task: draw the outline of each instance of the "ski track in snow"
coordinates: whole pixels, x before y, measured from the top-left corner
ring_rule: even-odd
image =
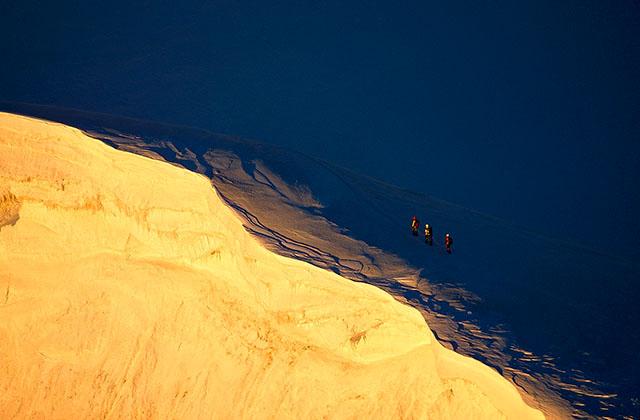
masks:
[[[525,350],[512,328],[519,320],[507,319],[492,307],[495,294],[531,295],[533,300],[550,301],[549,305],[563,305],[554,290],[546,290],[542,282],[530,284],[508,276],[515,275],[497,264],[500,254],[480,259],[473,251],[483,252],[483,236],[492,235],[505,242],[505,259],[519,255],[518,241],[529,241],[527,251],[542,249],[539,266],[557,264],[556,259],[583,262],[585,250],[471,211],[364,177],[295,152],[221,135],[212,135],[203,131],[122,120],[105,120],[104,116],[57,114],[49,110],[29,113],[72,125],[113,147],[179,165],[208,177],[226,203],[243,219],[246,229],[273,251],[335,272],[352,280],[366,282],[382,289],[421,312],[437,339],[447,347],[491,366],[521,390],[525,401],[544,412],[550,418],[619,418],[638,419],[637,380],[632,377],[637,365],[629,367],[629,377],[619,386],[590,378],[589,356],[585,356],[576,363],[563,362],[558,356]],[[434,238],[445,235],[439,226],[448,226],[454,232],[469,231],[467,237],[458,234],[452,249],[458,250],[457,256],[447,256],[438,243],[432,248],[410,235],[408,226],[411,215],[418,211],[429,215],[428,222],[436,227]],[[637,265],[606,256],[620,266],[620,272],[638,274]],[[513,265],[523,273],[528,269],[526,259],[521,262],[516,258]],[[531,314],[521,314],[525,322],[537,318]],[[462,245],[475,239],[477,248]],[[632,341],[638,342],[638,334],[630,332]],[[480,279],[472,285],[469,278]],[[629,321],[636,322],[632,312]],[[505,287],[520,288],[505,291]]]

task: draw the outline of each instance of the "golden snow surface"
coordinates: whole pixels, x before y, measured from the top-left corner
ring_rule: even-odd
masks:
[[[271,253],[249,235],[231,209],[225,206],[206,177],[169,164],[114,149],[68,126],[0,112],[0,419],[503,419],[541,419],[543,414],[525,405],[516,389],[493,369],[444,348],[436,340],[419,312],[371,285],[357,283],[311,265]]]

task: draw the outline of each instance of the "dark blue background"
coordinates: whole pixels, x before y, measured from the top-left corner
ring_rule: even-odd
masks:
[[[376,4],[369,2],[265,2],[205,1],[176,6],[167,1],[134,1],[118,6],[113,2],[42,2],[27,0],[0,3],[0,100],[46,103],[194,126],[287,146],[381,179],[538,229],[555,232],[618,255],[640,257],[636,242],[640,235],[640,125],[637,118],[640,110],[640,5],[637,1],[491,2],[415,2]]]

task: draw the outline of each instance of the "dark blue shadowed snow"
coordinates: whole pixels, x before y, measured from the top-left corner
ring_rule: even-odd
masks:
[[[116,148],[177,164],[206,176],[245,223],[246,229],[277,253],[309,262],[355,280],[372,284],[420,310],[437,337],[445,346],[493,367],[521,390],[526,402],[543,411],[548,418],[639,418],[640,364],[634,354],[640,345],[638,301],[640,297],[640,269],[637,262],[602,253],[415,192],[405,190],[290,150],[198,130],[52,108],[3,104],[2,109],[70,124]],[[427,246],[422,235],[416,238],[410,234],[410,221],[415,214],[420,220],[422,234],[425,222],[434,226],[434,246]],[[447,255],[442,245],[445,233],[452,233],[454,255]]]

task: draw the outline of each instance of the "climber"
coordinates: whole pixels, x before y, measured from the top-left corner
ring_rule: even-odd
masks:
[[[412,234],[415,236],[419,235],[418,234],[419,222],[418,220],[414,215],[411,226],[412,230]]]
[[[451,254],[451,250],[450,248],[452,243],[452,239],[449,233],[447,233],[445,239],[445,243],[447,251],[447,253]]]
[[[426,224],[425,229],[425,243],[428,243],[431,247],[433,242],[432,239],[432,227],[428,224]]]

